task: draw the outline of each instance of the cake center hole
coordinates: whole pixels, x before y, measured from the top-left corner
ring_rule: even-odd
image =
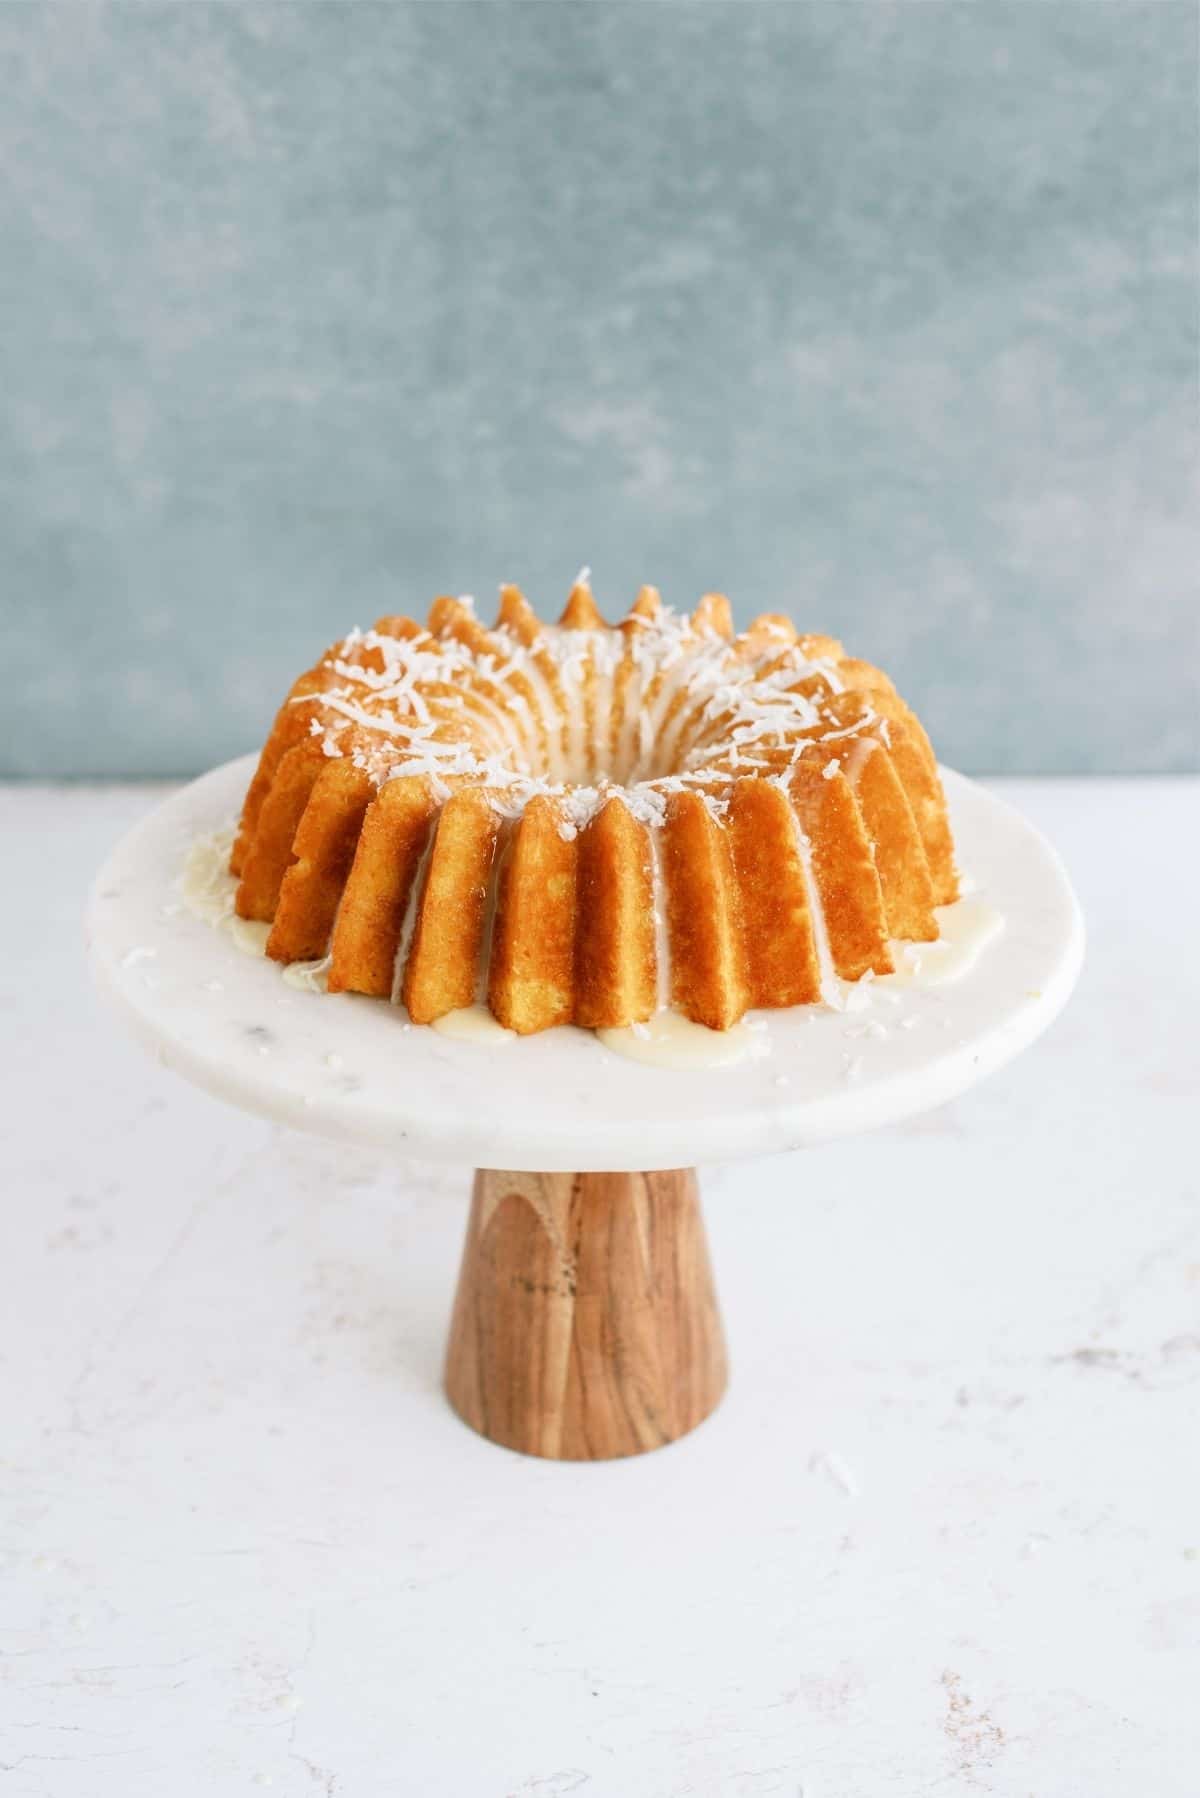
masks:
[[[563,778],[571,785],[594,786],[606,782],[626,786],[683,772],[693,743],[681,736],[675,720],[656,720],[644,708],[630,715],[619,715],[611,705],[603,710],[596,695],[592,707],[582,707],[566,724],[562,738]]]

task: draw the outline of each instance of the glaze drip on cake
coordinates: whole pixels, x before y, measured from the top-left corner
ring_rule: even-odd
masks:
[[[922,728],[885,676],[826,637],[800,636],[785,617],[766,614],[735,636],[725,599],[709,594],[690,618],[669,612],[649,587],[619,626],[607,626],[581,578],[557,627],[541,624],[516,588],[503,588],[496,625],[485,628],[468,600],[437,599],[425,628],[406,618],[382,618],[370,632],[352,632],[296,683],[280,711],[248,793],[232,858],[238,916],[271,923],[266,953],[284,963],[328,960],[328,987],[402,1000],[418,1024],[483,1003],[500,1024],[523,1035],[565,1022],[607,1030],[645,1022],[665,1007],[713,1030],[729,1030],[748,1009],[816,1003],[839,983],[894,971],[893,939],[932,943],[939,935],[936,909],[958,896],[952,842],[934,756]]]

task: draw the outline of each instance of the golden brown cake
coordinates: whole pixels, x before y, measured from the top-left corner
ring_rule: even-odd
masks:
[[[729,1029],[748,1008],[815,1004],[845,982],[892,971],[892,939],[935,940],[937,907],[958,896],[952,841],[937,766],[925,732],[885,675],[824,636],[800,636],[786,617],[768,613],[735,636],[726,599],[708,594],[690,618],[671,613],[649,587],[618,626],[606,625],[582,576],[557,626],[542,625],[517,588],[503,587],[495,626],[483,626],[468,600],[436,599],[425,627],[399,616],[347,636],[297,681],[278,715],[246,797],[232,862],[241,917],[272,922],[266,953],[282,962],[329,957],[328,987],[401,1001],[418,1025],[483,1000],[500,1023],[524,1035],[568,1022],[596,1029],[638,1024],[666,1005],[715,1030]]]

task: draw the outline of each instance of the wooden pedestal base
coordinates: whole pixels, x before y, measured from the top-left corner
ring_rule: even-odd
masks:
[[[603,1459],[639,1453],[673,1441],[699,1424],[717,1405],[726,1384],[726,1360],[694,1170],[649,1173],[573,1174],[478,1171],[446,1356],[446,1392],[455,1410],[473,1429],[495,1442],[528,1454],[561,1459]]]

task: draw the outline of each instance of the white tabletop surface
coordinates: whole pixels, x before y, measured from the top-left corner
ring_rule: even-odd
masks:
[[[5,1053],[0,1586],[0,1765],[8,1798],[211,1798],[267,1790],[283,1798],[912,1798],[1196,1798],[1200,1566],[1200,1217],[1197,1213],[1199,787],[1194,783],[1004,782],[1000,787],[1062,851],[1089,919],[1089,963],[1067,1012],[1025,1057],[940,1111],[873,1135],[706,1175],[707,1214],[734,1362],[731,1393],[707,1425],[669,1450],[628,1462],[583,1466],[522,1460],[475,1438],[441,1400],[438,1369],[465,1213],[464,1176],[301,1135],[225,1108],[151,1063],[88,986],[79,924],[85,890],[105,852],[162,788],[2,791]]]

